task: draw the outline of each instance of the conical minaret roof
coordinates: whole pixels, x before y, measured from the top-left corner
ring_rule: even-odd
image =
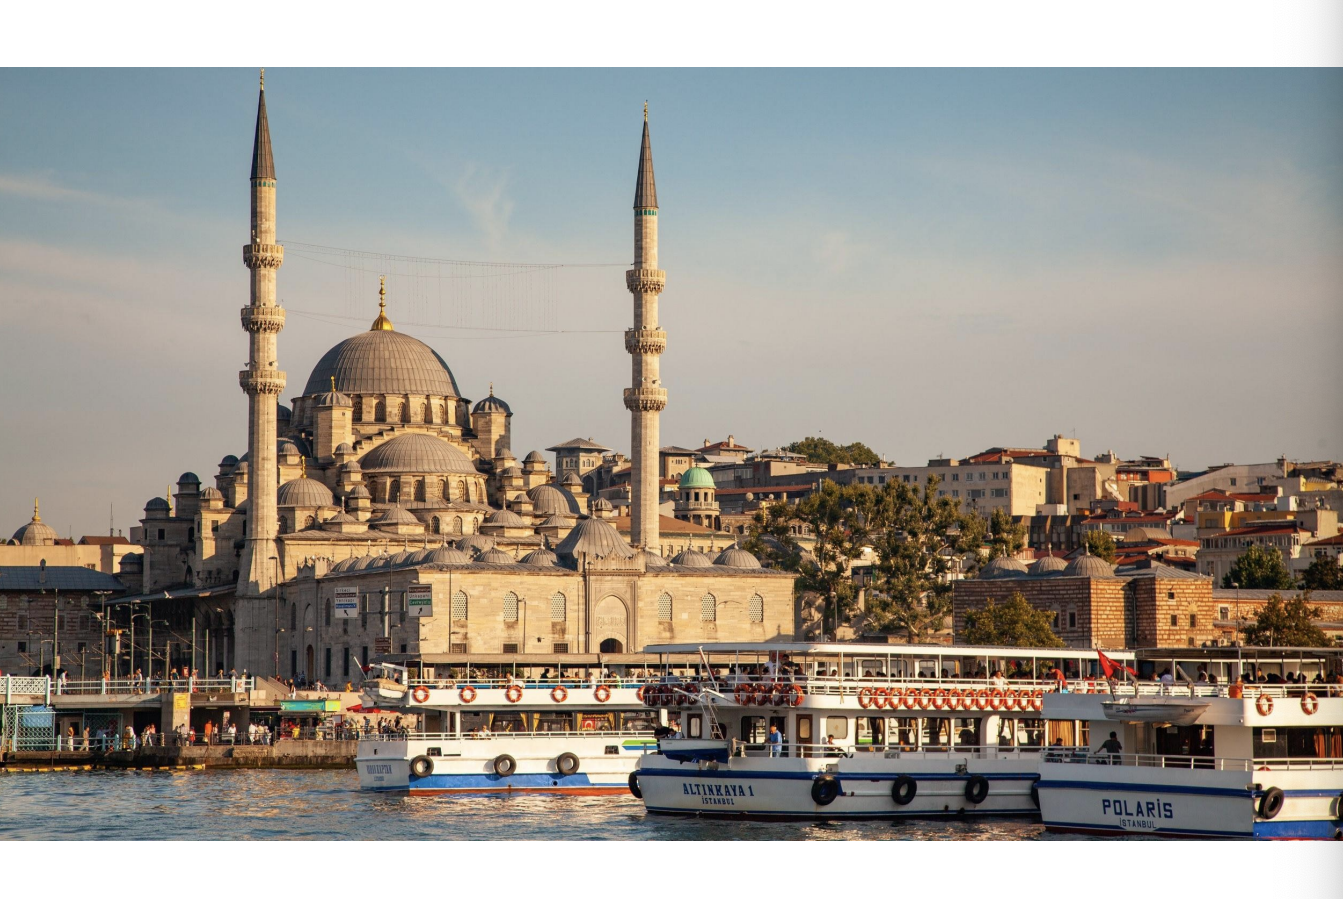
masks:
[[[264,93],[264,70],[263,70],[260,89],[250,178],[255,179],[275,179],[275,173]]]
[[[645,104],[642,143],[639,159],[634,208],[657,208],[657,201],[647,113],[647,104]]]

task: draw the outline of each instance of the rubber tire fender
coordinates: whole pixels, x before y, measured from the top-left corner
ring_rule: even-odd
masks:
[[[502,777],[506,777],[515,773],[517,768],[517,763],[515,758],[507,754],[502,754],[493,760],[492,764],[492,768],[496,775]]]
[[[564,776],[568,776],[578,773],[580,766],[580,762],[577,756],[570,752],[565,752],[556,758],[555,763],[557,772]]]
[[[902,774],[894,781],[891,792],[893,801],[898,805],[908,805],[917,796],[918,786],[917,781],[911,776]]]
[[[1283,809],[1285,802],[1285,795],[1282,789],[1275,787],[1269,787],[1263,794],[1259,802],[1258,811],[1260,816],[1267,821],[1277,817]]]
[[[982,803],[989,793],[989,782],[983,775],[972,775],[966,783],[964,794],[967,801],[975,805]]]
[[[1037,809],[1040,809],[1040,800],[1038,783],[1032,782],[1030,789],[1030,797],[1032,802]]]
[[[639,785],[637,772],[631,772],[628,779],[628,784],[630,792],[635,798],[642,799],[643,797],[642,791]]]
[[[839,782],[833,775],[826,774],[818,777],[814,780],[811,789],[811,796],[815,804],[821,806],[826,806],[834,802],[841,792],[841,786]]]
[[[433,773],[433,761],[426,756],[421,755],[414,758],[410,763],[410,772],[417,777],[425,777]]]

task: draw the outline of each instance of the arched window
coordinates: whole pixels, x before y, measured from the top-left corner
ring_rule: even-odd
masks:
[[[290,609],[291,613],[290,618],[290,628],[291,632],[296,632],[297,628],[297,605],[291,602]]]
[[[567,618],[567,604],[565,594],[556,592],[551,598],[551,620],[555,622],[564,622]]]
[[[516,593],[510,592],[505,595],[503,602],[503,620],[506,622],[517,622],[519,617],[519,601]]]
[[[466,500],[467,496],[466,497],[465,483],[463,480],[459,480],[457,485],[456,498],[459,500]]]
[[[312,528],[316,523],[314,515],[307,515],[305,521],[304,529]]]
[[[431,521],[431,533],[436,534],[441,534],[441,522],[439,516],[434,516]]]
[[[375,405],[374,412],[374,420],[379,422],[386,421],[386,404],[384,400],[378,400]]]
[[[701,604],[701,622],[715,622],[717,602],[715,597],[711,594],[706,594],[702,597]]]
[[[427,402],[421,404],[420,412],[421,416],[421,421],[425,422],[432,423],[432,413],[429,405]]]
[[[445,501],[451,501],[450,488],[450,483],[446,478],[442,483],[442,499]]]
[[[353,422],[359,423],[363,421],[363,407],[362,398],[357,396],[353,398]]]
[[[400,403],[400,419],[403,423],[411,421],[410,410],[410,404],[408,400]]]
[[[452,533],[455,535],[461,535],[463,532],[463,519],[459,516],[455,516],[452,525]]]
[[[668,593],[664,592],[659,596],[657,609],[658,613],[658,620],[668,622],[672,621],[672,609],[673,603],[672,596]]]
[[[395,503],[399,502],[400,496],[400,483],[399,479],[394,479],[389,482],[388,503]]]
[[[468,599],[466,594],[462,591],[458,591],[452,596],[451,603],[451,619],[454,621],[463,621],[468,619]]]
[[[762,595],[756,594],[749,598],[748,606],[749,622],[762,623],[764,619],[764,601]]]
[[[425,501],[425,483],[423,479],[419,479],[415,480],[414,497],[416,501]]]

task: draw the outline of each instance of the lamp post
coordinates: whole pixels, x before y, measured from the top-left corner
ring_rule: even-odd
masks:
[[[107,660],[107,649],[108,623],[106,607],[107,596],[109,595],[109,591],[94,591],[94,595],[99,597],[101,606],[101,610],[98,617],[102,626],[101,660],[104,678],[109,675]],[[114,671],[111,676],[115,676]]]
[[[1236,592],[1235,605],[1236,627],[1237,667],[1238,676],[1243,674],[1241,627],[1242,624],[1239,609],[1239,591],[1240,587],[1239,583],[1233,581],[1232,585]]]
[[[279,656],[280,612],[280,594],[278,578],[278,556],[270,556],[269,560],[273,563],[273,576],[275,596],[274,608],[275,616],[275,629],[273,659],[273,677],[278,680],[280,676]]]

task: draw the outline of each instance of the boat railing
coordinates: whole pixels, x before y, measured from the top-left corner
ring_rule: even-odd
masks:
[[[1254,759],[1252,763],[1256,771],[1269,770],[1327,770],[1332,771],[1343,770],[1343,759],[1337,758],[1317,758],[1311,757],[1299,758],[1268,758]]]
[[[249,692],[255,688],[255,678],[249,677],[200,678],[170,676],[166,678],[153,678],[145,677],[81,679],[58,679],[52,683],[54,695],[109,695],[179,693],[236,693]]]
[[[623,680],[616,678],[605,678],[595,681],[579,678],[547,679],[499,678],[473,678],[456,679],[446,678],[423,679],[415,678],[408,679],[407,684],[410,689],[422,686],[429,689],[454,690],[469,686],[477,690],[490,689],[498,689],[503,690],[515,685],[527,689],[552,690],[557,687],[563,687],[567,690],[584,689],[593,689],[602,684],[611,689],[637,689],[651,680]]]
[[[652,730],[600,730],[589,729],[585,730],[498,732],[474,733],[424,732],[391,732],[387,733],[369,732],[359,734],[359,741],[392,742],[424,741],[435,742],[464,741],[485,741],[502,738],[553,739],[572,739],[576,737],[611,739],[643,739],[653,743],[655,738]]]
[[[1237,698],[1256,699],[1261,695],[1277,698],[1294,697],[1299,699],[1309,693],[1319,698],[1343,696],[1343,686],[1320,684],[1309,685],[1301,684],[1237,684],[1163,684],[1156,682],[1117,682],[1110,688],[1101,680],[1095,692],[1107,693],[1112,692],[1116,697],[1157,696],[1204,698]],[[1236,686],[1240,687],[1241,697],[1231,696]]]

